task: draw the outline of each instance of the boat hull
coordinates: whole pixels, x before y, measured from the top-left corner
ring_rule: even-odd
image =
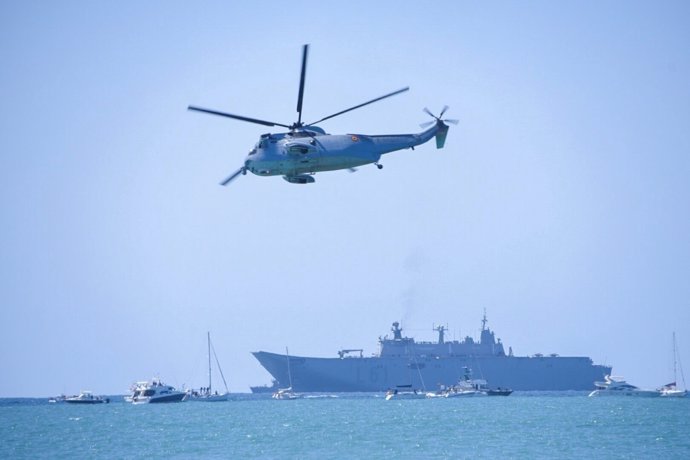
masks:
[[[490,396],[508,396],[512,394],[512,390],[508,389],[503,390],[503,389],[499,390],[487,390],[487,395]]]
[[[492,386],[524,391],[542,391],[593,390],[595,381],[600,380],[611,372],[611,367],[593,364],[591,358],[550,356],[538,357],[489,356],[481,357],[459,356],[437,357],[370,357],[320,358],[291,356],[290,361],[293,388],[301,392],[381,392],[407,381],[415,387],[423,388],[441,385],[453,386],[463,374],[463,368],[471,368]],[[289,382],[286,355],[261,351],[252,353],[262,366],[279,382]]]
[[[97,400],[72,400],[66,399],[68,400],[63,401],[68,404],[80,404],[85,405],[100,404],[107,403],[110,401],[108,400],[99,399]]]
[[[187,399],[191,402],[219,402],[228,401],[228,394],[217,394],[219,395],[197,396],[191,396]]]
[[[659,391],[651,390],[628,390],[624,391],[610,390],[595,390],[590,393],[589,397],[603,397],[618,396],[641,397],[658,397],[662,395]]]
[[[135,398],[132,400],[133,404],[143,404],[166,403],[172,403],[181,402],[185,399],[186,393],[180,393],[178,394],[174,394],[162,396]]]
[[[474,391],[470,390],[470,391],[449,392],[445,394],[446,399],[447,398],[466,397],[469,397],[487,396],[487,392],[478,391]]]
[[[687,395],[687,390],[662,390],[660,395],[661,397],[670,398],[686,397]]]
[[[410,392],[405,393],[401,393],[393,394],[390,393],[385,395],[385,400],[396,400],[417,399],[424,399],[428,396],[422,392],[418,392],[414,393]]]

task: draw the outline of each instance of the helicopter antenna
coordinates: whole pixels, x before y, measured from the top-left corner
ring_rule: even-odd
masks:
[[[302,113],[303,98],[305,81],[307,60],[309,45],[305,44],[303,47],[303,52],[302,61],[300,82],[298,96],[297,108],[298,116],[298,120],[294,127],[301,127],[302,125],[301,119]]]

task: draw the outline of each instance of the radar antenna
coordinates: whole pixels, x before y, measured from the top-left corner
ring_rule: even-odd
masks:
[[[394,340],[402,340],[402,328],[400,327],[400,323],[396,321],[392,325],[391,331],[393,332],[394,336]]]
[[[432,326],[432,329],[438,332],[438,343],[443,345],[444,341],[444,332],[448,330],[449,329],[445,326],[441,325],[437,326]]]

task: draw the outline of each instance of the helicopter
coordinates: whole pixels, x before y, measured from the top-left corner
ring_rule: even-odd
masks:
[[[187,110],[225,117],[242,121],[271,127],[276,126],[286,128],[287,132],[262,134],[258,142],[249,152],[243,165],[220,183],[224,187],[241,175],[246,175],[248,171],[259,176],[271,176],[282,175],[287,182],[294,184],[315,183],[314,174],[318,172],[340,170],[344,169],[354,172],[356,167],[374,163],[379,170],[384,166],[379,163],[381,155],[403,149],[413,149],[435,137],[437,149],[443,148],[449,127],[446,123],[457,124],[458,120],[446,119],[442,118],[448,108],[446,105],[437,116],[426,108],[422,109],[435,120],[421,124],[421,128],[430,127],[422,132],[413,134],[382,135],[346,134],[330,135],[316,124],[348,112],[399,94],[408,91],[409,87],[403,88],[322,118],[314,122],[306,123],[302,121],[302,113],[307,61],[309,45],[305,44],[302,51],[301,73],[298,94],[297,106],[298,120],[291,125],[268,121],[190,105]]]

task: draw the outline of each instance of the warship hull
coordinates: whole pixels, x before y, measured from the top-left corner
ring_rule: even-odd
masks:
[[[472,369],[474,376],[486,380],[491,388],[510,388],[514,390],[541,391],[592,390],[596,381],[611,373],[611,366],[595,365],[589,357],[562,357],[558,356],[528,357],[500,356],[470,357],[451,356],[447,357],[365,357],[324,358],[291,356],[289,360],[293,389],[300,392],[379,392],[405,384],[410,384],[415,388],[431,389],[443,385],[449,386],[458,382],[465,368]],[[253,354],[262,366],[279,382],[289,382],[287,355],[260,351]]]

